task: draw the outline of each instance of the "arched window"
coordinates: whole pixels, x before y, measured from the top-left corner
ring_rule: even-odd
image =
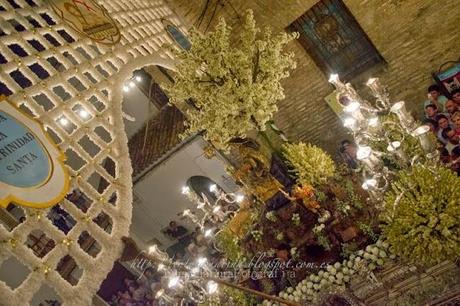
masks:
[[[214,202],[216,199],[216,197],[212,191],[211,193],[210,187],[215,184],[217,188],[222,189],[219,185],[209,178],[204,176],[192,176],[187,180],[186,185],[200,197],[201,197],[203,193],[210,201]]]
[[[187,38],[179,29],[179,28],[169,21],[164,19],[163,18],[162,22],[166,31],[175,42],[181,46],[184,50],[188,50],[191,48],[191,44],[189,40]]]

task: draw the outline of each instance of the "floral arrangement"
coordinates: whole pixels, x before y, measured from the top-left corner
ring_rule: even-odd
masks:
[[[444,260],[454,258],[460,254],[460,244],[459,240],[460,234],[460,179],[450,170],[441,166],[431,169],[422,165],[418,165],[409,170],[400,171],[398,180],[392,184],[392,190],[388,192],[385,201],[385,210],[382,214],[383,219],[386,223],[382,227],[384,235],[395,249],[396,254],[415,263],[428,265],[438,263]]]
[[[177,70],[173,84],[164,86],[168,93],[173,104],[182,104],[185,100],[192,99],[195,106],[187,111],[188,123],[187,136],[205,130],[205,138],[220,148],[228,150],[228,143],[232,138],[239,137],[245,138],[248,131],[255,130],[264,130],[266,125],[272,118],[277,109],[276,103],[284,98],[284,92],[280,81],[289,76],[289,70],[296,68],[292,53],[284,53],[283,49],[287,43],[298,37],[297,33],[280,33],[274,36],[268,28],[261,31],[256,27],[252,11],[248,11],[237,41],[233,39],[232,28],[221,18],[214,31],[206,34],[202,34],[195,30],[190,31],[191,50],[171,49],[178,61]]]
[[[396,255],[390,253],[389,243],[378,240],[375,244],[367,246],[365,250],[361,250],[352,255],[341,263],[337,262],[332,265],[328,265],[325,270],[321,270],[316,274],[312,274],[297,284],[296,288],[289,287],[279,293],[280,297],[290,301],[301,302],[308,301],[313,302],[317,302],[321,292],[332,286],[345,287],[350,281],[352,276],[356,274],[361,274],[363,270],[367,273],[375,270],[378,266],[382,266],[387,260],[396,258]],[[269,301],[265,300],[262,305],[276,305]]]
[[[321,149],[313,145],[300,142],[296,144],[287,144],[283,145],[283,154],[292,168],[292,171],[297,177],[298,182],[303,185],[318,185],[326,182],[328,178],[333,177],[336,169],[334,162],[330,156]]]

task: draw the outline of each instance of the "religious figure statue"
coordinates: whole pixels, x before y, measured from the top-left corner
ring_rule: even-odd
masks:
[[[260,200],[264,203],[273,197],[283,185],[270,174],[270,165],[268,160],[258,149],[258,144],[250,140],[244,140],[240,143],[234,143],[238,150],[239,156],[241,161],[240,165],[233,174],[234,178],[244,186]]]

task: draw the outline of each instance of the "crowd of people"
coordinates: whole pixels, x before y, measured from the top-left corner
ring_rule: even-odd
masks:
[[[153,268],[149,268],[144,271],[142,276],[136,280],[125,278],[124,283],[126,290],[121,290],[114,294],[109,304],[111,305],[124,306],[142,306],[149,305],[153,306],[160,305],[158,301],[155,300],[155,294],[161,287],[162,273],[156,272]]]
[[[428,98],[424,103],[424,114],[423,123],[430,126],[437,139],[442,162],[448,164],[460,176],[460,93],[460,89],[453,90],[448,97],[442,94],[438,85],[432,85],[428,87]]]

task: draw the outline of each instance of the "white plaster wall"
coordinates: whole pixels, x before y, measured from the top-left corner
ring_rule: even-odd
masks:
[[[233,186],[226,186],[226,177],[228,181],[228,176],[225,171],[225,163],[221,158],[217,157],[210,159],[204,157],[202,148],[207,144],[201,137],[197,137],[192,141],[148,174],[140,181],[134,185],[134,192],[139,201],[133,201],[133,215],[131,231],[138,239],[146,243],[156,237],[162,243],[165,248],[174,243],[161,233],[161,229],[166,228],[171,220],[179,221],[180,219],[177,214],[188,208],[194,209],[194,205],[181,193],[181,188],[191,176],[200,175],[207,176],[229,192]],[[194,228],[194,225],[180,221],[179,223],[184,224],[191,232]]]

